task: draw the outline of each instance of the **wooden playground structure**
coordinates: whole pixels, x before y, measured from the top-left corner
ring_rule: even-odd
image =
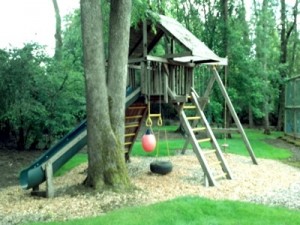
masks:
[[[209,103],[209,98],[215,83],[218,85],[233,119],[238,131],[241,135],[253,163],[258,164],[251,146],[237,115],[217,69],[227,65],[227,60],[218,56],[183,26],[173,19],[165,16],[158,16],[158,21],[154,24],[146,20],[131,28],[129,50],[125,120],[125,138],[124,142],[125,154],[125,159],[129,161],[132,148],[144,120],[150,116],[160,117],[160,114],[150,114],[150,103],[165,103],[172,104],[177,110],[181,124],[186,134],[186,140],[182,152],[186,151],[188,144],[191,144],[204,173],[204,181],[206,186],[216,186],[219,179],[232,179],[233,175],[227,163],[209,122],[204,112],[205,108]],[[86,119],[75,128],[49,149],[27,168],[20,172],[20,183],[23,189],[33,189],[32,194],[40,195],[39,185],[46,180],[46,196],[54,197],[53,174],[65,163],[86,145],[87,141]],[[198,65],[206,65],[211,72],[207,83],[203,84],[205,90],[200,97],[194,87],[195,81],[194,72]],[[211,145],[209,149],[202,147],[205,142]],[[158,48],[162,54],[157,54]]]
[[[216,82],[224,98],[233,119],[249,153],[253,163],[257,165],[257,161],[251,146],[237,115],[220,76],[218,72],[218,67],[227,66],[227,59],[219,57],[183,26],[174,19],[163,16],[159,16],[159,20],[154,24],[144,21],[140,23],[137,27],[131,29],[130,36],[129,56],[128,63],[128,80],[127,84],[134,89],[139,89],[144,97],[144,101],[138,102],[127,108],[125,116],[125,141],[126,159],[129,160],[129,155],[142,123],[142,119],[146,117],[147,111],[146,104],[150,102],[160,102],[173,104],[177,110],[180,118],[181,125],[183,126],[188,137],[182,151],[184,152],[190,142],[204,172],[206,186],[215,186],[220,178],[232,179],[232,174],[228,166],[210,125],[204,113],[204,109],[209,102],[209,97]],[[197,66],[205,64],[212,72],[208,82],[203,96],[199,96],[194,87],[194,70]],[[155,53],[155,49],[158,44],[164,47],[164,54],[159,56]],[[205,142],[211,143],[211,150],[204,149],[201,144]],[[198,137],[200,132],[202,134],[200,140]]]

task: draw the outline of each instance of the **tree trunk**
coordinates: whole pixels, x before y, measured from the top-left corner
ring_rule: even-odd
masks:
[[[254,127],[253,112],[252,107],[249,103],[249,106],[248,110],[249,108],[248,112],[249,124],[249,128],[254,128]]]
[[[129,180],[125,163],[124,152],[124,136],[125,106],[126,96],[125,96],[127,80],[129,40],[131,13],[131,0],[115,0],[111,2],[110,19],[109,42],[108,78],[108,97],[110,116],[110,122],[118,143],[117,149],[113,151],[106,148],[106,161],[113,157],[112,163],[114,163],[115,173],[106,174],[111,180],[115,180],[117,184],[119,181],[124,184],[129,183]]]
[[[58,5],[57,0],[52,0],[53,2],[55,12],[56,24],[55,42],[55,51],[54,58],[58,60],[62,59],[61,58],[62,43],[62,39],[61,22],[61,18],[59,9]]]
[[[88,164],[88,174],[85,184],[99,190],[108,187],[120,189],[127,188],[129,185],[128,173],[126,168],[123,148],[124,136],[124,121],[125,91],[127,67],[129,28],[128,19],[130,22],[130,1],[121,0],[119,1],[111,1],[111,11],[109,61],[108,71],[109,77],[106,76],[105,63],[103,30],[101,8],[98,0],[81,0],[81,16],[84,58],[84,68],[86,84],[87,112]]]
[[[270,135],[271,133],[269,119],[269,105],[266,101],[266,104],[264,104],[264,134]]]

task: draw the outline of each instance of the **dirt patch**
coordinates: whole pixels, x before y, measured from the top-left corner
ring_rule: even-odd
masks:
[[[276,138],[278,139],[266,139],[265,141],[269,144],[279,148],[287,149],[287,150],[291,151],[292,155],[289,159],[281,160],[283,162],[289,165],[294,166],[298,168],[300,168],[300,147],[292,144],[280,138]]]
[[[19,151],[2,148],[1,150],[0,148],[0,169],[1,173],[0,180],[0,190],[11,186],[18,185],[18,179],[21,168],[22,169],[26,167],[32,163],[37,157],[42,154],[42,151]]]

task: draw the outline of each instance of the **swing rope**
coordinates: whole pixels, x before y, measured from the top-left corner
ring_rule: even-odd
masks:
[[[159,143],[160,136],[160,132],[162,125],[163,127],[162,113],[162,105],[161,101],[162,89],[162,83],[161,68],[161,64],[159,64],[159,85],[160,89],[159,100],[159,116],[157,124],[159,128],[158,127],[157,140],[157,145],[156,154],[156,158],[158,158],[160,150],[160,145],[159,147],[160,141]],[[164,130],[165,135],[165,139],[167,147],[167,155],[170,162],[170,152],[168,138],[166,128]]]
[[[227,142],[227,129],[226,131],[227,127],[227,107],[226,100],[224,100],[224,142],[222,146],[224,150],[225,151],[229,146]],[[226,90],[227,88],[227,68],[225,65],[224,80],[224,84]]]

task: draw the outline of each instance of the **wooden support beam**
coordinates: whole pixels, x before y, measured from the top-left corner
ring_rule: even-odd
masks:
[[[189,52],[174,53],[166,54],[163,56],[161,57],[169,59],[173,58],[172,59],[177,57],[192,56],[192,52],[188,51]]]
[[[55,193],[55,192],[53,184],[53,169],[52,160],[49,160],[46,164],[45,166],[46,170],[45,168],[46,182],[46,197],[49,198],[53,198]]]
[[[215,66],[212,66],[211,68],[213,72],[215,78],[224,97],[227,105],[230,111],[235,123],[237,126],[242,136],[242,138],[245,144],[249,154],[251,158],[253,163],[257,165],[258,163],[250,143],[244,130],[236,113],[232,103],[230,99],[223,83],[221,79]]]
[[[165,72],[163,72],[164,85],[163,89],[164,101],[166,103],[168,103],[168,90],[169,78],[168,80],[169,75],[168,66],[165,64],[163,64],[165,69]]]

